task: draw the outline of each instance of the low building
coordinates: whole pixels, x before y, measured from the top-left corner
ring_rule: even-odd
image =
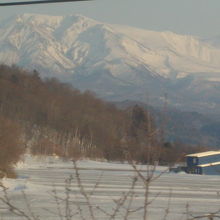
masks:
[[[220,151],[209,151],[205,152],[186,155],[186,165],[187,163],[186,171],[187,173],[198,174],[216,175],[220,175]]]

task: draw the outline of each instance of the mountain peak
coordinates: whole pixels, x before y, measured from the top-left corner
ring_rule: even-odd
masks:
[[[15,22],[20,23],[26,24],[37,25],[37,26],[42,24],[53,25],[58,25],[61,21],[63,18],[63,16],[51,16],[47,15],[31,14],[27,13],[25,14],[17,15],[15,19]]]
[[[220,68],[218,57],[220,57],[220,50],[216,49],[212,45],[202,41],[195,37],[184,35],[180,35],[170,32],[157,32],[137,29],[114,25],[110,25],[96,21],[79,14],[64,16],[55,16],[35,14],[23,14],[15,17],[10,20],[10,24],[7,24],[2,30],[2,36],[0,40],[7,41],[11,38],[10,42],[16,42],[28,39],[28,43],[23,48],[19,46],[19,50],[24,52],[21,54],[26,54],[27,45],[33,46],[39,39],[39,44],[44,44],[41,49],[41,53],[47,54],[49,59],[53,59],[52,54],[45,51],[49,47],[57,52],[56,57],[64,57],[74,64],[74,58],[79,57],[79,53],[84,54],[83,59],[83,64],[87,63],[88,56],[95,56],[99,55],[97,59],[89,58],[101,62],[109,71],[111,65],[111,71],[117,66],[115,60],[123,66],[127,70],[131,68],[140,68],[148,70],[156,75],[167,78],[176,78],[188,75],[192,73],[211,72],[218,73]],[[63,72],[62,67],[59,72]],[[97,62],[92,65],[97,65]],[[123,70],[118,72],[125,72]]]
[[[72,21],[72,23],[79,22],[89,22],[87,21],[93,22],[91,21],[95,22],[96,21],[80,14],[69,15],[65,16],[50,15],[42,14],[26,13],[24,14],[20,14],[13,17],[12,20],[18,22],[24,22],[24,23],[28,22],[33,24],[36,25],[44,24],[50,22],[48,23],[54,24],[58,23],[65,19],[68,19]]]
[[[75,82],[79,89],[92,89],[100,95],[114,99],[123,90],[123,96],[130,96],[126,98],[142,97],[139,95],[149,91],[155,95],[160,95],[171,88],[179,90],[186,87],[191,91],[201,91],[201,85],[206,89],[211,90],[213,83],[218,83],[220,80],[220,49],[215,47],[210,42],[205,42],[194,36],[180,35],[170,32],[160,32],[144,30],[120,25],[112,25],[96,21],[79,14],[64,16],[54,16],[34,14],[22,14],[14,17],[7,21],[0,23],[0,63],[15,64],[23,67],[38,70],[44,76],[56,76],[65,81]]]

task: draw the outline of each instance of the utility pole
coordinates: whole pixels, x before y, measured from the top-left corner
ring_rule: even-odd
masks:
[[[93,1],[91,0],[34,0],[32,1],[24,1],[12,2],[8,2],[0,3],[0,7],[7,6],[14,6],[25,5],[40,4],[58,3],[71,2],[86,1]]]

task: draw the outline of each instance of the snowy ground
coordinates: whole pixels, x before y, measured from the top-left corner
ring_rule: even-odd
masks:
[[[18,179],[14,180],[4,179],[3,183],[8,189],[8,194],[13,204],[27,211],[30,204],[31,209],[40,220],[66,220],[67,218],[57,217],[60,209],[63,216],[69,212],[65,205],[68,200],[64,199],[57,203],[53,196],[57,195],[60,198],[66,198],[65,193],[66,179],[73,175],[70,194],[70,203],[71,211],[76,214],[72,217],[73,220],[82,219],[77,214],[81,209],[87,220],[92,219],[89,211],[88,204],[79,189],[72,162],[67,162],[54,158],[34,158],[26,155],[24,163],[19,163],[17,167]],[[154,200],[149,206],[148,219],[153,220],[169,219],[176,220],[186,219],[186,211],[188,206],[189,212],[195,215],[201,215],[208,212],[214,212],[220,209],[220,176],[205,176],[182,174],[176,174],[165,172],[161,177],[153,182],[150,187],[149,201]],[[95,219],[111,219],[106,214],[98,209],[104,210],[109,213],[113,213],[113,208],[117,206],[114,201],[130,190],[132,181],[135,174],[131,166],[126,164],[99,162],[85,160],[77,163],[79,170],[81,180],[87,195],[94,191],[90,198],[93,207],[95,211]],[[144,189],[141,181],[138,181],[133,196],[132,210],[139,208],[143,204],[144,198]],[[0,204],[0,219],[9,220],[26,219],[13,216],[3,204]],[[143,217],[143,211],[132,213],[128,219],[141,220]],[[126,208],[121,210],[116,219],[122,219],[126,212]],[[162,167],[158,167],[155,173],[157,175],[167,170]],[[128,207],[128,199],[124,207]],[[24,192],[27,198],[25,198],[22,192]],[[165,214],[168,209],[168,215]],[[1,191],[0,195],[4,195]]]

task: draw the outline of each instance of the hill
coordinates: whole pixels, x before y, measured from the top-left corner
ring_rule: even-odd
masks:
[[[181,111],[177,109],[171,108],[168,106],[160,108],[151,106],[140,102],[134,101],[126,100],[122,102],[113,102],[118,108],[123,109],[131,108],[133,106],[138,105],[151,112],[151,115],[154,117],[157,127],[163,128],[164,141],[169,142],[183,143],[187,144],[192,145],[208,146],[212,148],[219,148],[220,144],[219,132],[220,126],[220,119],[215,115],[209,115],[203,114],[196,112],[191,112]]]

